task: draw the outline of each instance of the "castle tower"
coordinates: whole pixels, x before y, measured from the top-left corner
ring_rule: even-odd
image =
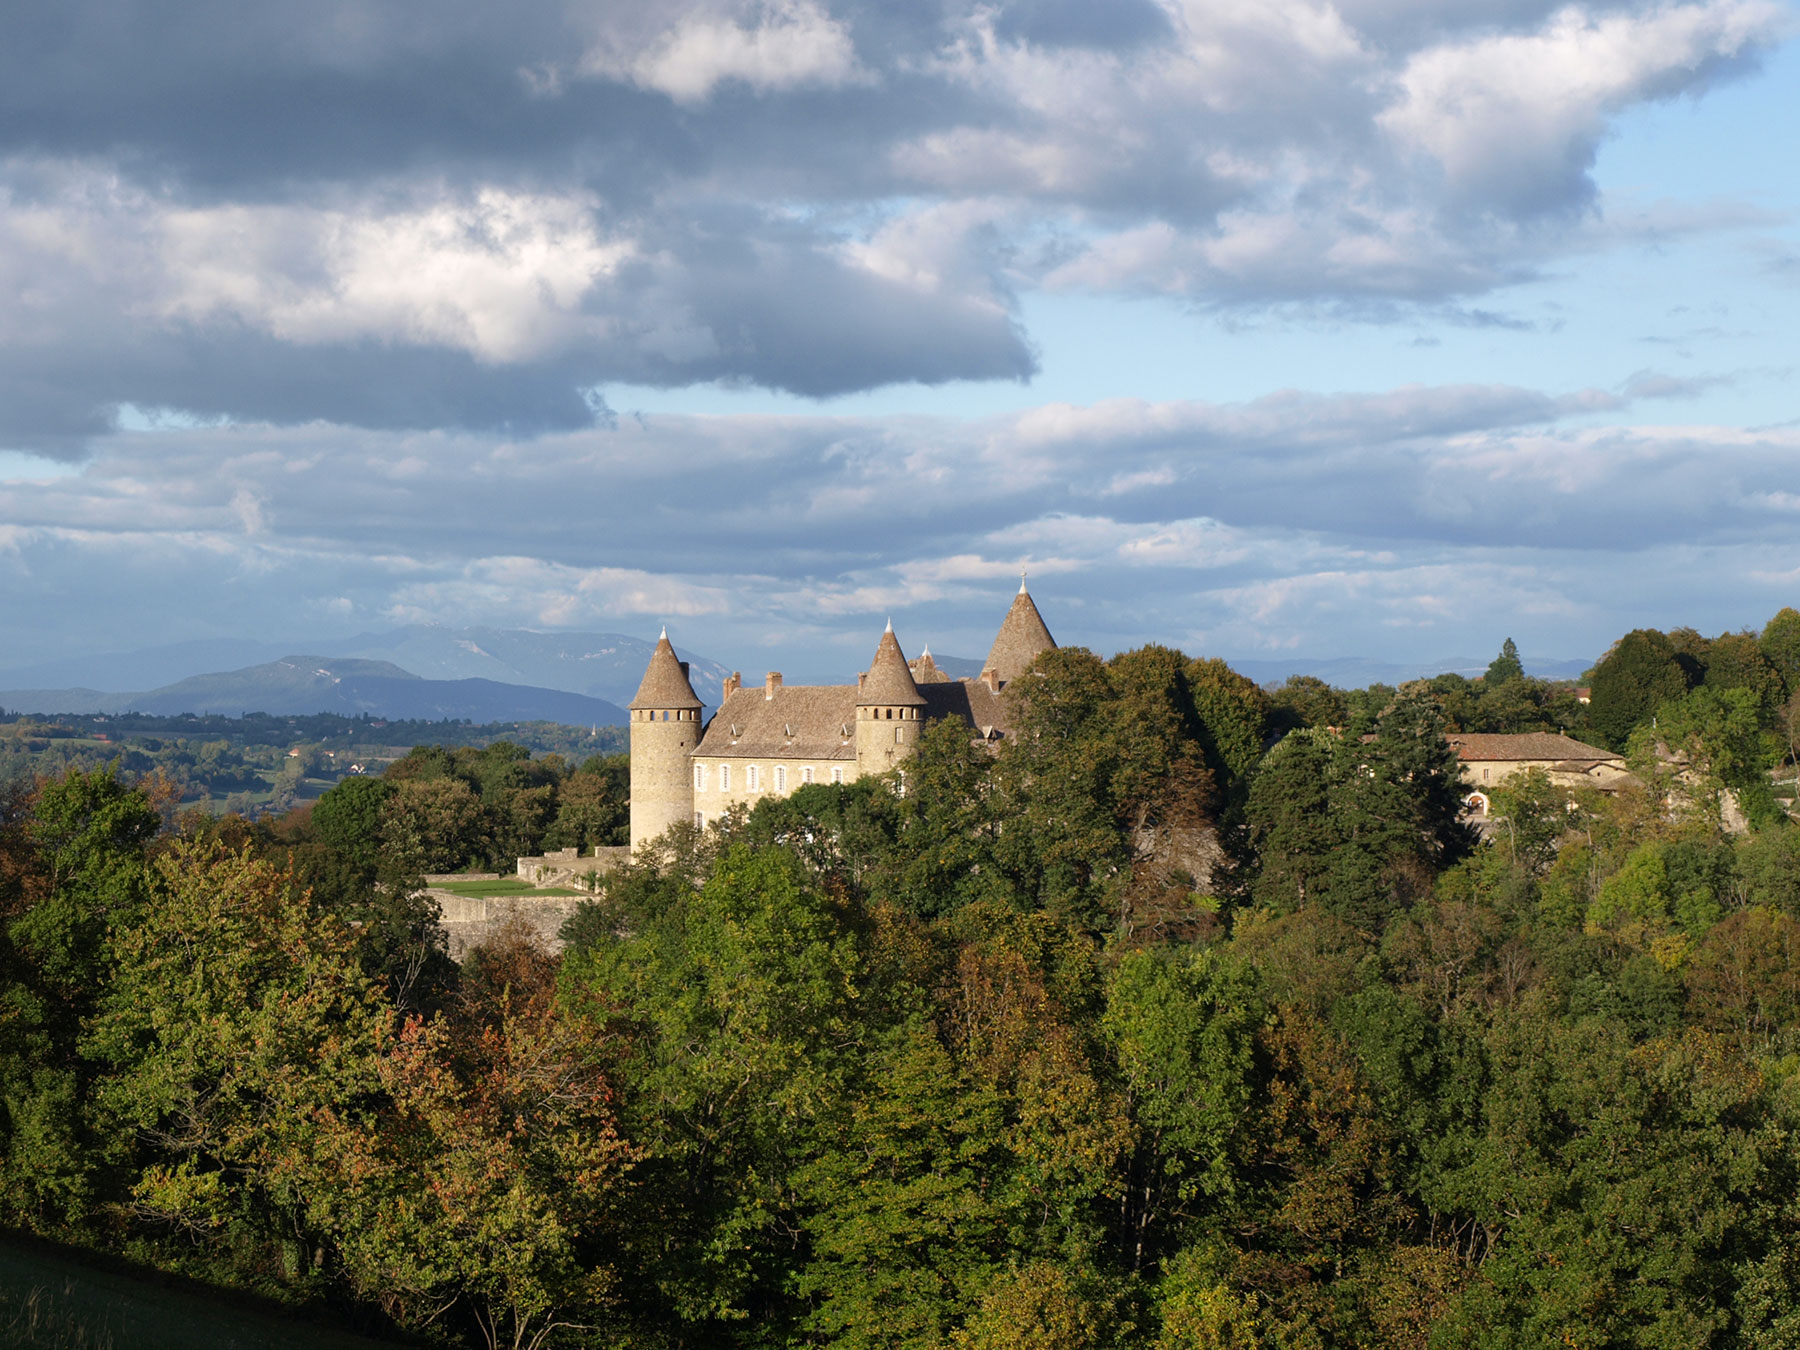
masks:
[[[857,692],[855,742],[859,775],[885,773],[909,757],[916,747],[923,724],[925,704],[889,622],[867,673],[859,677]]]
[[[1039,655],[1057,646],[1029,594],[1022,573],[1020,589],[1005,617],[984,665],[981,677],[1001,687],[1022,675]]]
[[[679,661],[663,630],[630,708],[630,844],[634,850],[678,823],[693,821],[694,814],[693,782],[689,756],[700,739],[702,706],[690,683],[687,663]]]

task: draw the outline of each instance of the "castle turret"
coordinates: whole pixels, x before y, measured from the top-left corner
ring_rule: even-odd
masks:
[[[856,750],[859,775],[885,773],[910,756],[918,743],[926,705],[889,623],[880,641],[869,671],[859,677],[856,705]]]
[[[633,850],[662,834],[674,824],[694,820],[693,784],[689,756],[700,739],[703,705],[691,687],[687,663],[678,660],[664,630],[658,640],[642,682],[630,706],[630,840]]]
[[[995,688],[1001,688],[1024,673],[1041,653],[1056,649],[1056,644],[1028,592],[1022,574],[1020,589],[1003,622],[984,665],[981,678]]]

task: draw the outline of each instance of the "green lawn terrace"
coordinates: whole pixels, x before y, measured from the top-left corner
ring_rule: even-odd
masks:
[[[426,895],[436,902],[452,958],[460,962],[469,950],[497,936],[505,928],[523,926],[537,944],[552,953],[561,953],[561,928],[594,890],[582,881],[594,879],[617,862],[612,856],[577,858],[573,849],[546,857],[520,859],[521,873],[531,866],[544,878],[542,885],[524,876],[507,877],[496,873],[437,874],[426,877]],[[572,862],[604,864],[579,873],[542,865]],[[626,849],[596,850],[603,855],[628,853]]]
[[[497,874],[459,874],[451,878],[430,878],[431,888],[464,898],[486,898],[522,895],[560,897],[590,895],[588,890],[556,885],[537,886],[521,879],[502,877]]]

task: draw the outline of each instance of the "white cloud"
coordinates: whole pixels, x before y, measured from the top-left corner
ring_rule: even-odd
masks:
[[[373,339],[458,348],[486,362],[511,363],[543,356],[595,333],[598,321],[582,312],[583,299],[636,252],[632,241],[602,239],[594,224],[592,199],[517,193],[488,188],[465,200],[446,200],[383,215],[291,206],[226,206],[161,211],[146,222],[145,261],[161,270],[163,282],[151,304],[167,320],[202,322],[228,316],[300,345]]]
[[[1697,87],[1711,66],[1771,41],[1783,24],[1784,10],[1766,0],[1704,0],[1694,4],[1664,3],[1643,12],[1590,10],[1574,4],[1559,10],[1534,32],[1485,34],[1450,41],[1413,54],[1398,77],[1398,96],[1378,121],[1404,148],[1424,153],[1438,162],[1454,194],[1489,209],[1520,213],[1574,202],[1609,116],[1628,104]]]
[[[687,105],[706,101],[720,84],[737,80],[762,94],[814,87],[834,88],[869,78],[858,64],[850,30],[811,0],[762,0],[751,5],[693,9],[659,32],[646,36],[632,35],[641,45],[629,50],[615,33],[589,51],[583,66],[589,75],[621,76]]]

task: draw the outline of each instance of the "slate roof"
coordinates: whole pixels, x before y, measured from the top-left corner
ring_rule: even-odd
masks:
[[[1583,743],[1563,735],[1551,733],[1496,734],[1457,733],[1446,736],[1446,740],[1456,751],[1461,761],[1583,761],[1590,764],[1597,761],[1623,762],[1622,757],[1608,750]]]
[[[700,709],[704,706],[694,692],[687,671],[687,666],[677,658],[665,632],[659,638],[637,692],[629,706],[631,710],[650,709]]]
[[[960,716],[975,733],[985,736],[992,732],[1010,734],[1009,702],[1003,693],[996,693],[981,681],[961,680],[927,684],[920,689],[925,702],[925,719],[930,722],[948,716]]]
[[[1056,644],[1022,581],[1020,589],[1005,617],[984,665],[984,671],[992,670],[1004,684],[1023,674],[1039,654],[1056,648]]]
[[[708,725],[691,757],[772,759],[855,760],[856,691],[854,686],[794,686],[765,691],[762,687],[742,687],[728,696]]]
[[[890,625],[882,636],[869,670],[860,682],[856,700],[856,706],[922,706],[924,701]]]

